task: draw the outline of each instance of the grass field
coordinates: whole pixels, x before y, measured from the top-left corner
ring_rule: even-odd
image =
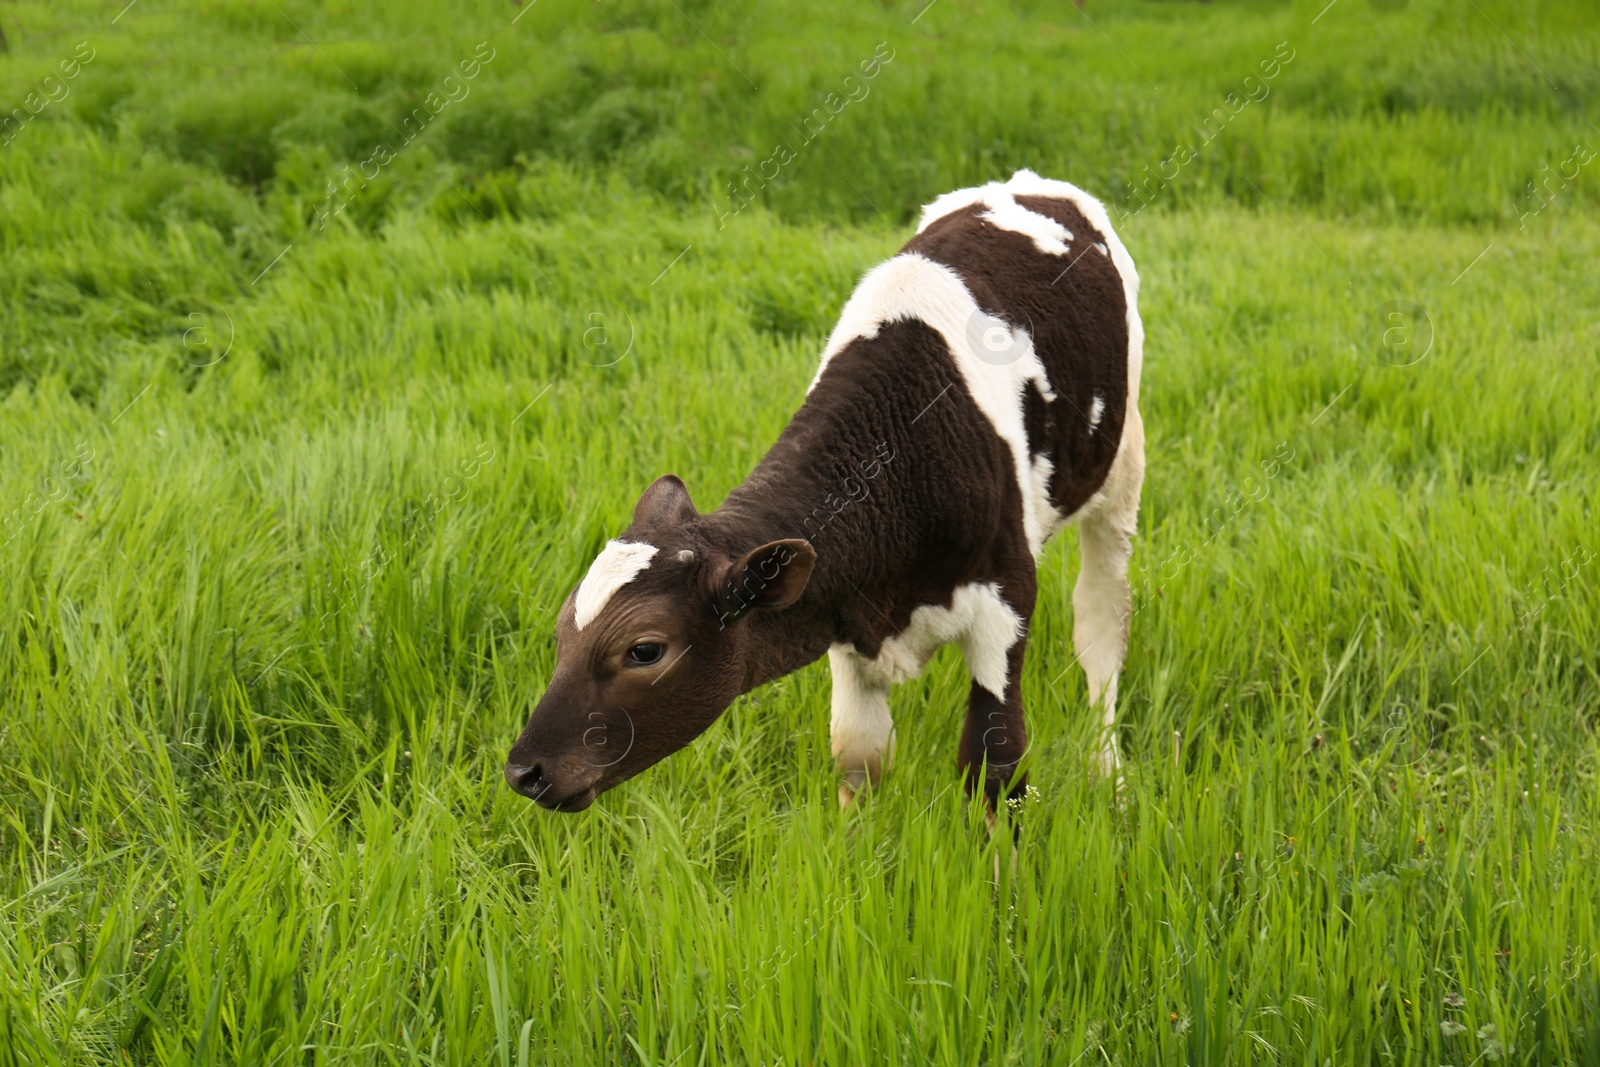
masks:
[[[1411,0],[1270,3],[858,4],[827,12],[797,3],[355,5],[285,0],[22,2],[0,11],[0,654],[0,1064],[699,1064],[1600,1063],[1600,546],[1596,351],[1600,346],[1600,26],[1589,3]],[[841,816],[828,752],[826,667],[818,664],[745,697],[699,742],[574,817],[545,814],[503,786],[501,763],[554,665],[553,612],[652,477],[677,471],[706,509],[740,481],[798,405],[832,321],[860,272],[902,244],[921,202],[1026,165],[1104,195],[1143,276],[1149,462],[1120,732],[1127,767],[1122,800],[1090,779],[1094,733],[1069,638],[1074,535],[1048,549],[1026,677],[1038,798],[1023,805],[1015,867],[953,778],[967,676],[950,649],[894,695],[899,759],[880,791]]]

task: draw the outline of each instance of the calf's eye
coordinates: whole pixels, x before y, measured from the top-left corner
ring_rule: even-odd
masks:
[[[647,642],[634,645],[628,650],[627,659],[629,665],[638,666],[648,666],[659,662],[665,653],[665,645],[658,643]]]

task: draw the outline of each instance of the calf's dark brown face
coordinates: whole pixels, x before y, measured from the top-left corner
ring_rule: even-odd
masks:
[[[681,480],[670,474],[656,481],[641,497],[627,532],[608,544],[560,610],[557,620],[557,666],[547,689],[509,755],[505,773],[509,786],[546,808],[574,813],[588,807],[601,793],[691,743],[749,686],[751,657],[763,654],[750,622],[755,613],[785,610],[802,595],[815,562],[815,552],[804,540],[780,540],[746,548],[726,545],[697,513]]]

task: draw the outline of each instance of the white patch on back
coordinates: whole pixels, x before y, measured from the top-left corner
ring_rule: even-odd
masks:
[[[659,549],[654,545],[611,540],[593,562],[577,591],[575,603],[575,625],[580,631],[600,613],[618,589],[630,582],[647,568]]]
[[[1099,425],[1103,415],[1105,407],[1104,400],[1098,395],[1094,395],[1089,415],[1089,432],[1092,434]]]
[[[1003,701],[1008,677],[1007,654],[1023,632],[1023,619],[1001,598],[997,583],[971,584],[956,588],[949,608],[926,605],[915,608],[904,631],[884,641],[875,660],[862,661],[862,668],[884,687],[915,677],[938,648],[950,642],[959,642],[974,681]]]
[[[1032,382],[1048,400],[1055,396],[1042,365],[1034,351],[1031,337],[1026,332],[985,315],[955,271],[915,253],[902,253],[869,271],[845,306],[824,351],[822,361],[811,388],[815,388],[831,359],[854,339],[876,337],[883,324],[906,320],[922,321],[942,335],[970,395],[1012,453],[1022,502],[1024,532],[1033,555],[1037,556],[1046,540],[1063,526],[1064,519],[1051,504],[1048,489],[1052,465],[1043,457],[1030,457],[1023,417],[1023,395]],[[981,340],[997,327],[1011,331],[1012,338],[1003,361]]]
[[[1024,207],[1016,202],[1013,195],[1018,192],[1029,195],[1030,189],[1013,189],[1010,183],[991,182],[986,185],[945,194],[924,208],[917,232],[921,232],[934,221],[951,213],[980,203],[989,209],[978,216],[999,228],[1029,236],[1042,254],[1065,255],[1069,250],[1067,243],[1073,240],[1072,233],[1055,220]]]
[[[1067,243],[1072,240],[1072,233],[1055,220],[1023,207],[1008,197],[1003,201],[991,206],[989,211],[980,214],[979,218],[991,222],[1000,228],[1028,235],[1042,253],[1064,256],[1069,250]]]

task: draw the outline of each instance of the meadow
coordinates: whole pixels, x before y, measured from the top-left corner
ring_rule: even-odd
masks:
[[[1600,24],[1582,1],[1402,0],[1027,3],[545,2],[359,5],[342,0],[16,1],[0,7],[0,1064],[1361,1064],[1600,1063],[1600,484],[1595,375],[1600,337]],[[706,510],[742,479],[799,404],[832,321],[860,273],[905,242],[922,202],[1026,166],[1102,195],[1142,273],[1149,458],[1119,730],[1127,777],[1120,798],[1091,775],[1095,731],[1070,643],[1075,534],[1048,548],[1025,680],[1038,794],[996,836],[953,777],[967,674],[953,649],[894,695],[898,759],[881,788],[841,815],[828,748],[827,669],[820,663],[743,698],[696,744],[571,817],[542,812],[504,786],[501,764],[554,666],[553,613],[654,476],[676,471]]]

